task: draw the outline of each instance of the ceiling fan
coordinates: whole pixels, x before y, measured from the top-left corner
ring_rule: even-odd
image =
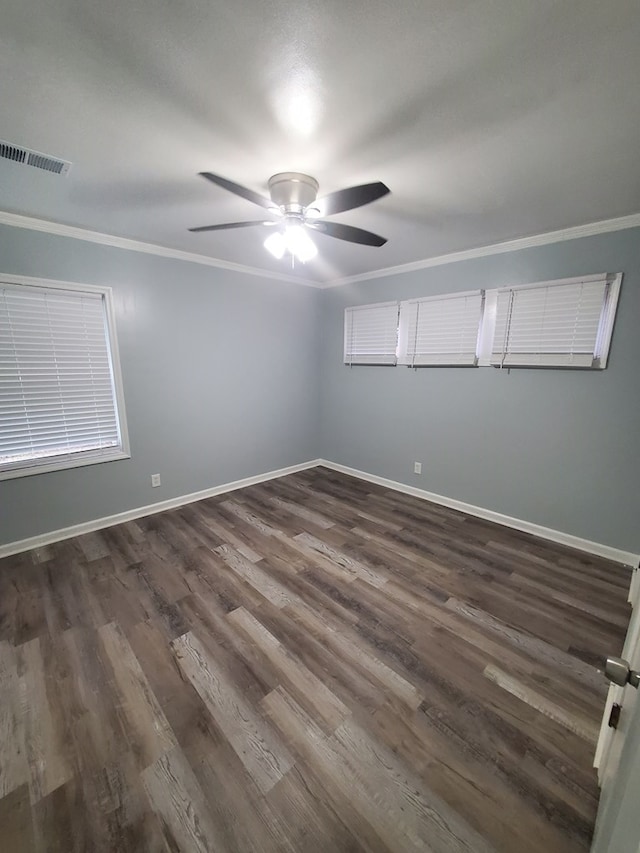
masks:
[[[385,238],[371,232],[348,225],[326,221],[321,218],[353,209],[370,203],[388,194],[390,190],[383,182],[376,182],[352,187],[334,192],[320,199],[316,198],[319,186],[315,178],[301,173],[293,172],[278,173],[270,178],[268,183],[270,198],[265,197],[249,189],[211,172],[201,172],[200,175],[215,184],[267,210],[275,219],[236,222],[190,228],[191,233],[257,226],[276,228],[266,239],[264,245],[276,258],[281,259],[286,252],[303,263],[316,256],[317,248],[309,236],[309,229],[341,240],[369,246],[382,246],[387,242]]]

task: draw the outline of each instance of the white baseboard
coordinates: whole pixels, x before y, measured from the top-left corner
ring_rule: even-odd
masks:
[[[0,558],[37,548],[80,535],[178,507],[190,503],[304,470],[315,467],[320,464],[320,459],[271,471],[156,503],[46,533],[0,546]]]
[[[325,460],[319,460],[317,464],[342,473],[429,501],[511,528],[524,532],[632,567],[639,566],[640,554],[629,552],[516,518],[434,493],[352,468]]]
[[[317,459],[260,474],[214,487],[57,530],[0,546],[0,558],[19,553],[145,516],[150,515],[252,485],[315,467],[321,466],[397,491],[445,506],[452,509],[592,554],[636,568],[640,562],[640,555],[595,542],[434,493],[326,460]]]

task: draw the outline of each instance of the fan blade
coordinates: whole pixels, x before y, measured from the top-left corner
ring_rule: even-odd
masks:
[[[270,199],[264,197],[250,189],[242,186],[225,178],[209,172],[201,172],[199,174],[213,183],[253,203],[268,209],[276,207]]]
[[[347,211],[370,203],[384,196],[390,192],[389,188],[382,182],[374,182],[337,191],[313,203],[312,207],[319,209],[321,216],[327,216]]]
[[[315,221],[313,222],[306,222],[307,226],[329,236],[350,242],[366,245],[379,247],[383,245],[388,241],[384,238],[371,232],[345,224],[323,221]]]
[[[255,226],[268,226],[277,224],[276,222],[266,221],[243,221],[241,222],[236,222],[213,225],[197,227],[188,229],[191,232],[200,232],[222,230]]]

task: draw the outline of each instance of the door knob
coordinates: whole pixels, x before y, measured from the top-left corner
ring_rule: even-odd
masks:
[[[631,670],[629,664],[626,660],[616,657],[607,657],[605,668],[605,676],[612,682],[620,686],[624,686],[628,683],[637,689],[640,683],[640,672]]]

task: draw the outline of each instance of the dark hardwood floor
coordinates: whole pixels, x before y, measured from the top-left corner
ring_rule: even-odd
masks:
[[[626,597],[630,574],[626,568],[323,469],[314,469],[63,542],[0,561],[0,847],[8,853],[28,851],[305,851],[492,851],[562,853],[588,850],[599,795],[592,760],[607,687],[596,667],[607,653],[619,654],[629,615]]]

